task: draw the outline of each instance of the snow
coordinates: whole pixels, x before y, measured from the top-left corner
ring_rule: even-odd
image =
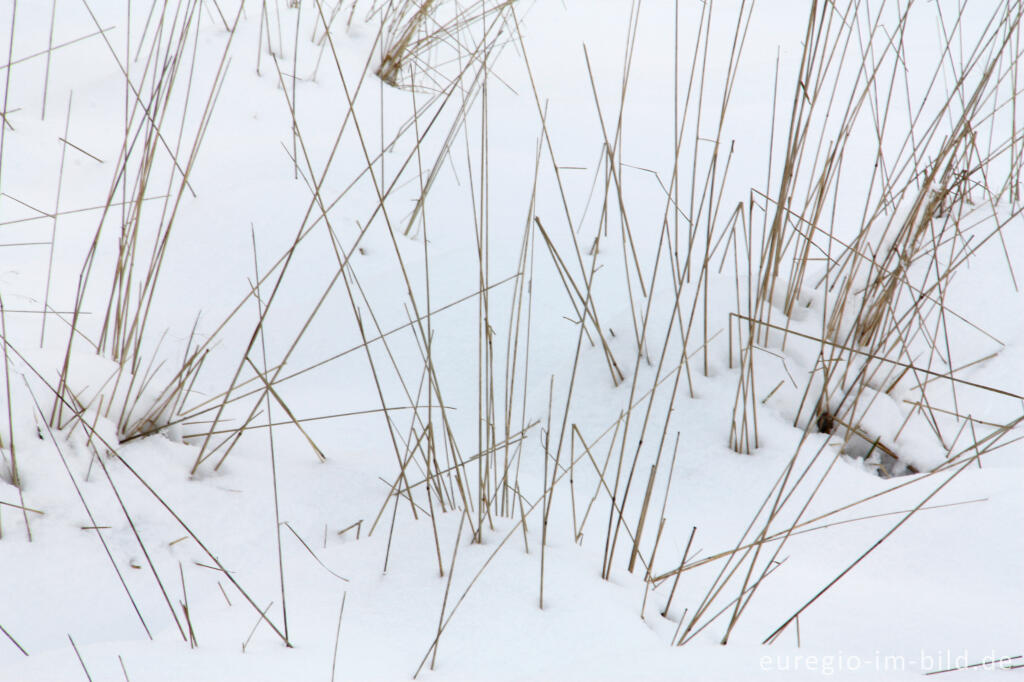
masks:
[[[463,25],[455,0],[440,3],[427,25],[449,31],[393,88],[372,73],[392,28],[380,2],[174,2],[148,20],[146,3],[63,3],[54,14],[52,45],[103,32],[32,58],[1,70],[9,122],[0,151],[0,276],[5,346],[0,412],[0,680],[108,679],[181,680],[581,680],[903,679],[1024,654],[1024,498],[1020,417],[1024,398],[1024,235],[1018,203],[965,202],[956,237],[935,247],[944,266],[975,249],[936,293],[946,315],[879,362],[866,346],[836,361],[825,411],[856,423],[819,433],[820,339],[836,298],[813,284],[837,271],[814,259],[788,316],[789,259],[769,301],[771,330],[753,347],[754,396],[738,394],[751,315],[767,195],[776,194],[809,3],[715,3],[708,31],[702,3],[527,2]],[[954,52],[937,35],[958,3],[915,3],[899,35],[911,78],[892,87],[900,108],[882,145],[894,169],[909,126],[919,138],[938,105],[928,98],[915,128],[908,114],[939,63],[944,89],[990,18],[978,4],[964,11]],[[833,259],[860,232],[879,144],[865,104],[844,156],[841,184],[817,239]],[[50,45],[51,4],[0,0],[0,42],[18,60]],[[888,41],[857,13],[852,41],[829,75],[844,93],[861,63],[858,40]],[[834,349],[846,344],[871,275],[866,266],[851,273],[851,306],[837,318]],[[735,409],[756,409],[757,443],[749,455],[730,447]],[[127,321],[151,294],[144,327],[100,340],[120,301]],[[1020,136],[1015,106],[983,120],[984,136]],[[834,140],[842,111],[816,110],[811,144]],[[174,88],[160,102],[147,56],[152,46]],[[468,54],[489,26],[486,88]],[[938,275],[920,260],[906,270],[908,286],[926,288]],[[693,275],[675,292],[693,214]],[[628,480],[629,491],[608,573],[607,545]],[[116,271],[123,234],[138,237],[130,267]],[[959,679],[991,679],[998,663],[948,673]],[[732,61],[734,34],[753,11],[739,61]],[[865,248],[881,255],[896,235],[878,230]],[[679,120],[679,205],[670,201]],[[480,511],[479,477],[490,477],[491,511]],[[923,170],[949,127],[919,149]],[[605,350],[593,322],[578,323],[585,304],[599,315]],[[728,109],[718,130],[724,82],[734,77]],[[122,66],[149,110],[135,109]],[[881,222],[909,215],[909,194]],[[217,409],[237,372],[236,399]],[[698,271],[713,226],[706,280]],[[633,536],[647,507],[633,571]],[[751,597],[730,629],[737,595]],[[812,192],[809,172],[799,178],[801,200]],[[132,152],[122,177],[119,160],[127,140]],[[190,170],[185,184],[168,151]],[[890,30],[900,12],[881,9]]]

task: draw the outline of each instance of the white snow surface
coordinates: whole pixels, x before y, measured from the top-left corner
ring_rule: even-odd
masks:
[[[1024,445],[1015,426],[983,457],[927,475],[966,443],[1022,416],[1024,329],[1024,218],[1018,215],[975,251],[944,292],[950,345],[938,351],[968,384],[934,387],[933,406],[979,419],[971,425],[946,413],[937,428],[910,405],[922,397],[910,384],[867,386],[858,407],[863,432],[841,452],[841,433],[817,433],[801,404],[820,346],[801,337],[771,337],[755,352],[758,446],[750,455],[734,452],[729,438],[740,373],[730,344],[750,281],[740,245],[715,254],[706,301],[694,276],[678,303],[683,324],[697,311],[683,369],[676,333],[663,367],[658,367],[675,298],[661,238],[674,157],[674,78],[683,103],[702,14],[699,2],[640,2],[626,98],[620,93],[633,4],[622,0],[518,1],[488,56],[486,90],[474,86],[477,65],[441,44],[410,88],[385,85],[372,72],[380,62],[380,3],[342,1],[324,41],[320,11],[330,20],[335,2],[198,2],[168,107],[146,113],[163,121],[140,219],[137,270],[127,291],[138,295],[161,222],[175,212],[136,367],[122,367],[108,348],[96,353],[112,289],[122,222],[137,196],[138,150],[123,184],[115,179],[134,102],[123,69],[146,102],[154,84],[145,56],[157,35],[160,4],[101,1],[56,3],[51,40],[51,3],[0,0],[0,45],[17,59],[92,35],[0,70],[9,125],[0,152],[0,288],[6,345],[0,402],[0,680],[404,680],[462,680],[626,680],[917,679],[928,672],[1024,654]],[[721,136],[730,164],[717,221],[766,186],[774,104],[777,134],[784,138],[810,3],[795,1],[756,5]],[[481,287],[487,286],[495,383],[495,438],[520,490],[507,515],[480,513],[414,487],[413,500],[389,494],[430,413],[440,468],[450,466],[449,437],[465,461],[481,451]],[[197,466],[215,411],[195,408],[225,391],[238,367],[247,392],[284,362],[280,382],[219,466],[226,444]],[[715,2],[701,137],[713,138],[740,2]],[[537,216],[578,284],[593,276],[590,297],[624,377],[616,386],[598,341],[580,332],[578,304],[568,293],[533,217]],[[677,569],[693,532],[688,561],[716,556],[752,541],[789,470],[792,492],[768,531],[783,534],[740,562],[720,557],[653,584],[644,579]],[[915,3],[904,46],[911,67],[940,55],[933,3]],[[595,471],[608,459],[608,484],[624,451],[617,505],[636,452],[638,456],[609,575],[601,577],[608,531],[618,517]],[[605,136],[617,149],[620,180],[636,254],[623,241],[617,199],[603,227]],[[810,336],[820,336],[824,295],[809,284],[788,319],[776,300],[772,320]],[[182,405],[161,407],[184,356],[209,339],[211,348]],[[505,420],[506,358],[520,283],[525,285],[513,397]],[[424,375],[422,327],[409,320],[430,310],[431,356],[450,431]],[[249,418],[253,397],[227,406],[206,451]],[[874,438],[922,473],[880,477]],[[635,570],[628,566],[648,478],[658,460]],[[859,229],[861,204],[830,213],[837,236]],[[723,645],[738,594],[771,569]],[[51,419],[63,366],[78,408]],[[690,121],[679,167],[707,166]],[[1001,679],[1010,673],[990,664],[948,673],[952,679]],[[852,194],[875,150],[848,150]],[[634,329],[650,297],[653,312],[642,356]],[[95,254],[77,319],[71,315],[94,236]],[[987,225],[1018,210],[1008,202],[970,219]],[[972,2],[963,31],[982,31],[989,15]],[[477,246],[482,214],[487,221],[486,273]],[[430,98],[466,64],[448,100]],[[412,484],[426,474],[419,454],[404,471]],[[694,613],[702,613],[684,646],[674,645]],[[270,297],[261,335],[241,360]],[[800,615],[770,644],[764,640],[799,610]],[[168,149],[190,173],[185,189]],[[475,486],[480,458],[462,468]],[[557,470],[546,523],[544,494]],[[679,211],[692,210],[686,178]],[[209,101],[209,122],[189,159]],[[413,209],[436,165],[422,209]],[[621,417],[633,400],[626,442]],[[649,291],[639,291],[635,257]],[[21,487],[13,485],[12,443]]]

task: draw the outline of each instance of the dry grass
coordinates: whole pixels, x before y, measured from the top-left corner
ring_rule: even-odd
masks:
[[[901,41],[912,15],[858,2],[811,2],[796,72],[778,71],[763,136],[769,139],[764,186],[735,189],[729,121],[756,3],[742,2],[724,34],[712,22],[713,3],[704,3],[689,56],[675,25],[671,168],[656,171],[629,166],[630,88],[642,7],[632,2],[616,98],[601,97],[608,85],[583,50],[597,133],[591,214],[579,211],[561,165],[514,2],[324,3],[295,7],[293,43],[286,45],[279,3],[259,3],[256,71],[266,62],[289,115],[293,174],[309,191],[308,204],[287,246],[269,265],[255,255],[248,291],[201,341],[195,327],[173,372],[151,324],[177,216],[194,191],[190,179],[226,78],[229,53],[246,5],[219,15],[226,34],[218,63],[195,63],[203,2],[192,0],[151,10],[130,64],[94,24],[124,78],[126,120],[115,172],[80,272],[58,379],[30,368],[51,406],[37,409],[54,444],[81,427],[118,501],[108,466],[123,466],[173,515],[259,616],[290,647],[274,440],[293,429],[321,462],[328,456],[307,422],[375,413],[396,468],[367,534],[388,528],[388,553],[400,509],[432,535],[438,573],[447,579],[438,624],[420,665],[434,666],[443,633],[482,573],[513,536],[537,542],[538,604],[542,609],[549,525],[571,515],[571,538],[601,548],[601,577],[640,572],[646,584],[641,612],[672,581],[659,612],[669,619],[673,600],[686,603],[671,644],[683,645],[711,626],[726,644],[763,583],[781,566],[791,537],[852,521],[847,513],[876,495],[820,514],[807,512],[843,451],[877,460],[879,474],[919,473],[878,496],[916,484],[926,490],[886,533],[766,637],[772,642],[821,596],[985,453],[1003,445],[1018,423],[994,424],[968,417],[954,401],[964,386],[1016,400],[1024,397],[957,376],[967,365],[952,356],[949,329],[964,316],[945,305],[949,283],[984,243],[1002,240],[1005,227],[1019,215],[1024,139],[1018,116],[1021,3],[1000,1],[980,33],[968,35],[958,17],[938,16],[944,43],[966,45],[964,55],[942,54],[923,93],[912,87]],[[736,390],[726,442],[734,451],[755,456],[764,445],[756,412],[785,382],[767,390],[759,358],[798,345],[814,348],[814,370],[795,385],[800,442],[739,538],[703,538],[723,548],[699,559],[692,544],[698,528],[667,505],[682,434],[674,417],[683,398],[700,398],[695,378],[715,376],[715,353],[726,337]],[[265,430],[273,475],[281,618],[258,605],[175,512],[119,454],[119,445],[182,425],[197,454],[187,475],[219,467],[250,433]],[[492,215],[489,88],[501,80],[493,61],[505,44],[515,47],[529,81],[539,129],[531,194],[523,199],[524,219],[512,273],[498,270]],[[432,188],[455,165],[462,174],[462,201],[473,219],[465,238],[475,255],[473,288],[456,301],[437,305],[430,288],[438,276],[430,248]],[[366,362],[372,406],[346,412],[329,405],[317,416],[304,415],[289,402],[288,382],[350,355]],[[905,419],[925,422],[948,453],[945,464],[924,472],[863,420],[873,401],[897,393],[915,396]],[[330,154],[321,154],[303,120],[296,84],[300,48],[317,49],[345,105]],[[281,351],[268,351],[270,328],[314,234],[330,246],[331,276]],[[86,338],[82,320],[93,291],[104,284],[106,307],[90,349],[119,366],[98,405],[77,397],[69,383]],[[393,328],[354,260],[369,232],[382,236],[409,321]],[[476,304],[472,371],[456,372],[436,359],[435,315],[469,301]],[[297,349],[337,296],[343,302],[356,345],[300,367]],[[557,337],[566,362],[559,375],[537,376],[534,317],[557,305],[569,308],[573,332]],[[231,353],[231,375],[210,397],[193,397],[193,387],[224,330],[243,323],[249,331]],[[408,121],[386,140],[384,122],[370,121],[357,102],[392,85],[410,89]],[[361,71],[342,63],[337,17],[360,17],[378,30]],[[495,547],[456,599],[452,578],[464,526],[472,542]],[[186,604],[176,609],[124,503],[120,505],[184,641],[197,644]],[[335,206],[351,189],[373,199],[354,236],[337,225]],[[648,223],[628,178],[644,170],[657,179],[660,220]],[[452,397],[473,374],[474,430],[455,422]],[[607,370],[607,397],[587,395],[580,386],[592,352]],[[7,406],[11,409],[12,361],[31,367],[7,336],[6,317],[0,300]],[[875,142],[868,183],[850,183],[853,146]],[[359,170],[336,198],[325,195],[344,147]],[[707,565],[712,576],[703,593],[677,594],[681,574]],[[450,511],[461,517],[448,565],[436,520]],[[617,405],[603,431],[580,415],[605,398]],[[3,452],[14,484],[20,485],[11,412]],[[615,308],[627,309],[632,328],[618,340],[606,321]],[[664,538],[681,528],[689,538],[681,555],[672,556]],[[708,72],[708,54],[729,54],[723,78]],[[116,422],[118,443],[108,442],[95,424],[101,416]],[[414,239],[422,242],[422,280],[405,247]],[[733,276],[735,308],[713,309]],[[116,242],[111,273],[96,269],[110,243]],[[193,89],[195,70],[212,71],[206,90]],[[540,461],[540,485],[520,472]],[[310,39],[299,33],[303,11],[314,26]],[[51,311],[48,282],[40,339]],[[61,212],[59,183],[50,247]],[[0,183],[3,177],[4,125],[0,125]],[[90,506],[67,468],[94,527]]]

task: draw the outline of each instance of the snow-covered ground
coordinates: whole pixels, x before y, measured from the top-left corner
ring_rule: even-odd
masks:
[[[1024,663],[1024,293],[1024,222],[1018,189],[1024,149],[1019,3],[628,2],[624,0],[375,2],[371,0],[181,0],[175,3],[0,0],[4,126],[0,146],[0,680],[589,680],[910,679],[949,668],[951,679],[999,679]]]

